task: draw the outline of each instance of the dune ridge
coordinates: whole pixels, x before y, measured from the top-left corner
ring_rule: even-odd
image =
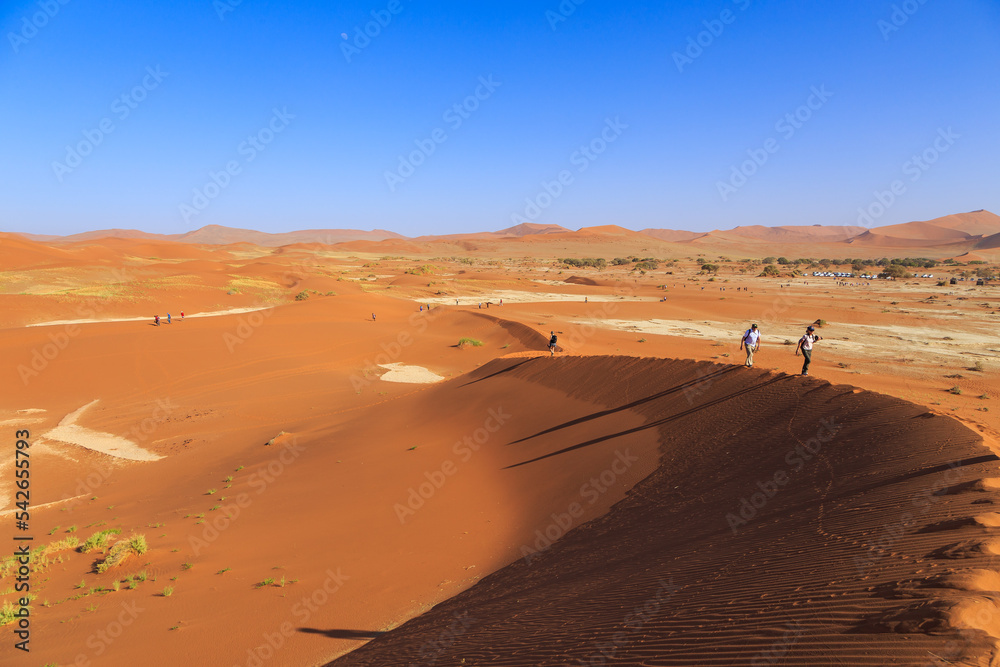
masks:
[[[998,577],[992,508],[999,499],[991,479],[998,458],[983,448],[981,438],[958,422],[899,399],[803,378],[689,361],[579,356],[545,365],[546,360],[498,360],[473,373],[473,377],[503,375],[563,390],[610,407],[572,423],[590,422],[595,439],[573,442],[543,457],[564,456],[623,433],[602,433],[601,419],[626,408],[644,415],[647,423],[632,431],[657,429],[661,438],[660,466],[606,515],[572,531],[548,550],[531,553],[428,612],[330,664],[338,666],[401,664],[870,665],[995,664],[1000,614],[992,597]]]

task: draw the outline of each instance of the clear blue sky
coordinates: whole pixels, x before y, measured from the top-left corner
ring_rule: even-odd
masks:
[[[0,230],[63,234],[113,226],[173,234],[213,224],[277,231],[311,228],[385,228],[409,235],[495,230],[526,220],[575,228],[601,224],[699,230],[754,224],[856,224],[859,207],[869,208],[897,179],[904,189],[874,222],[878,226],[981,208],[1000,212],[1000,4],[992,0],[848,0],[823,4],[748,0],[649,3],[594,0],[548,0],[471,3],[404,0],[320,1],[196,0],[113,2],[107,0],[15,0],[2,3],[0,58]],[[399,161],[417,149],[417,140],[435,148],[410,174]],[[754,153],[768,158],[743,183],[730,174]],[[357,35],[376,11],[385,23],[367,43]],[[935,162],[921,167],[906,162],[927,150]],[[600,155],[576,152],[593,141],[598,147],[613,137]],[[677,56],[699,39],[705,46],[680,63]],[[477,93],[463,115],[448,111]],[[797,112],[805,122],[777,124]],[[67,157],[67,145],[88,155]],[[828,99],[809,96],[825,86]],[[238,174],[220,176],[231,162]],[[894,5],[913,12],[893,16]]]

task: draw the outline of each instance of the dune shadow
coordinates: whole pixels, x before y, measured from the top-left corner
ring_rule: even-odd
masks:
[[[360,630],[338,629],[323,630],[316,628],[298,628],[297,631],[302,633],[322,635],[332,639],[360,640],[373,639],[382,635],[386,634],[386,632],[380,631]]]
[[[517,440],[507,444],[518,444],[534,438],[602,417],[631,409],[647,403],[687,389],[696,388],[700,386],[706,386],[722,375],[738,370],[739,366],[728,366],[726,367],[700,376],[671,388],[614,408],[600,411],[586,416],[571,420]]]
[[[652,421],[646,424],[596,438],[518,463],[507,466],[503,469],[511,469],[553,457],[620,437],[658,427],[745,394],[756,391],[765,387],[787,379],[790,376],[779,376],[753,386],[746,388],[704,403],[692,408],[664,418]],[[603,411],[595,414],[600,415],[609,411]],[[642,399],[638,403],[651,399]],[[626,409],[622,407],[615,410]],[[676,389],[667,391],[676,391]]]
[[[510,372],[522,365],[526,363],[529,363],[535,359],[530,358],[523,361],[518,362],[510,366],[478,379],[470,381],[460,386],[468,386],[494,377],[506,373]]]

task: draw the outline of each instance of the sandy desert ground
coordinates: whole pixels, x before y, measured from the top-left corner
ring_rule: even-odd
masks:
[[[599,665],[993,665],[1000,655],[999,374],[1000,287],[962,279],[999,261],[1000,217],[978,212],[892,228],[747,228],[701,235],[607,227],[576,231],[527,227],[493,234],[414,239],[313,234],[270,239],[217,227],[190,238],[114,233],[59,239],[0,234],[0,343],[5,373],[0,402],[0,540],[30,537],[30,657],[3,647],[0,662],[17,665]],[[771,257],[953,259],[924,271],[934,278],[871,280],[813,277],[804,265],[777,265],[777,278],[758,275]],[[30,521],[18,530],[16,433],[29,431]],[[812,375],[800,377],[794,342],[820,320]],[[8,555],[0,564],[0,600],[15,614],[19,563]],[[753,369],[744,368],[739,336],[752,321],[760,324],[763,339]],[[601,269],[569,266],[558,258],[632,258]],[[545,351],[550,331],[559,335],[559,354]],[[656,258],[656,268],[637,269],[641,258]]]

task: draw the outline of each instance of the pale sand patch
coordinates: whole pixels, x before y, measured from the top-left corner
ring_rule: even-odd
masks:
[[[65,325],[72,325],[96,323],[126,322],[145,321],[152,321],[154,316],[146,316],[144,317],[97,319],[59,320],[25,325],[27,327],[35,327]],[[228,310],[186,314],[185,319],[190,319],[202,317],[214,317],[255,312],[271,308],[273,306],[264,306],[260,307],[252,307],[229,309]],[[167,315],[161,315],[161,322],[165,322]],[[180,316],[174,316],[173,320],[180,321]]]
[[[966,328],[978,328],[979,332],[960,331],[938,327],[887,325],[889,326],[833,323],[816,331],[824,339],[816,345],[835,353],[839,351],[856,356],[866,356],[874,360],[896,360],[900,358],[969,363],[968,356],[995,357],[1000,350],[992,346],[991,324],[965,323]],[[627,320],[592,318],[578,321],[597,327],[648,334],[698,338],[737,345],[749,324],[709,321],[661,320]],[[795,327],[784,325],[772,329],[761,324],[761,348],[782,345],[784,340],[797,341],[804,332],[805,324]]]
[[[489,301],[495,303],[502,299],[506,303],[570,302],[575,301],[583,303],[586,296],[587,302],[636,301],[659,301],[657,297],[645,297],[627,296],[612,294],[591,294],[585,295],[573,294],[535,292],[512,290],[497,290],[469,296],[420,298],[417,302],[447,305],[455,305],[456,299],[459,305],[476,305],[481,302]]]
[[[0,427],[5,426],[10,426],[24,424],[29,424],[43,422],[47,419],[44,417],[36,417],[32,418],[18,418],[14,419],[0,420]]]
[[[428,384],[438,382],[444,380],[445,378],[434,373],[423,367],[410,365],[405,365],[401,363],[392,363],[388,364],[380,364],[380,367],[387,369],[389,371],[382,375],[381,379],[388,382],[422,384]]]
[[[158,460],[162,457],[141,448],[133,442],[125,438],[108,433],[99,432],[76,424],[77,419],[89,408],[100,400],[96,399],[90,403],[67,415],[56,427],[42,436],[49,439],[76,445],[114,457],[136,461],[153,461]]]
[[[17,414],[31,414],[48,411],[44,409],[32,408],[30,409],[26,409],[16,410]]]

